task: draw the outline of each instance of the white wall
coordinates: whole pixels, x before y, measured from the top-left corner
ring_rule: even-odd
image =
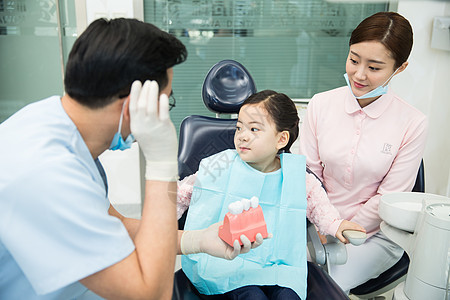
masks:
[[[392,81],[392,86],[396,93],[427,115],[429,122],[429,130],[427,143],[424,156],[426,192],[436,194],[450,196],[450,51],[431,49],[431,40],[434,17],[450,16],[450,1],[405,1],[399,0],[397,11],[409,20],[413,28],[414,36],[414,46],[409,61],[409,65],[405,71]]]
[[[112,151],[108,150],[101,154],[99,158],[105,170],[108,180],[108,195],[111,202],[116,209],[125,216],[139,219],[141,215],[141,205],[144,185],[142,175],[140,151],[137,143],[133,143],[131,148],[129,150],[121,151],[120,150]]]

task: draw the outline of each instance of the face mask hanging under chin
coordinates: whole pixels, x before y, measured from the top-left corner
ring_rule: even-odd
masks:
[[[121,129],[123,117],[123,112],[125,104],[126,103],[124,103],[121,114],[119,123],[119,127],[118,130],[114,136],[110,146],[109,149],[112,150],[122,150],[122,151],[130,148],[135,139],[133,135],[130,133],[126,139],[127,140],[124,140],[121,134]]]
[[[398,69],[398,67],[392,74],[383,84],[363,95],[358,97],[354,95],[351,85],[348,78],[348,74],[346,73],[343,75],[350,90],[353,96],[357,99],[364,99],[377,97],[386,94],[388,89],[388,84],[389,80],[394,76]]]
[[[121,131],[117,132],[116,133],[109,148],[111,150],[122,150],[122,151],[130,148],[135,139],[134,138],[132,134],[129,135],[126,140],[124,140],[120,132]]]

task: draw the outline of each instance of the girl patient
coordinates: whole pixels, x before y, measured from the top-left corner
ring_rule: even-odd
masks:
[[[344,230],[356,230],[365,232],[364,228],[357,224],[340,218],[338,211],[331,205],[321,183],[313,174],[306,172],[305,156],[289,154],[289,149],[298,136],[299,132],[297,111],[294,103],[287,95],[268,90],[264,90],[251,96],[245,101],[240,109],[234,138],[235,150],[226,150],[202,160],[199,171],[195,174],[185,178],[178,183],[178,219],[189,206],[185,229],[189,230],[205,228],[223,219],[228,210],[228,204],[244,198],[249,199],[255,196],[259,198],[268,230],[274,236],[259,247],[231,261],[206,256],[202,254],[192,254],[181,257],[183,270],[202,295],[224,294],[230,299],[306,299],[306,217],[317,226],[320,232],[335,236],[344,243],[348,242],[342,234]],[[259,233],[255,239],[263,240]],[[181,242],[190,236],[185,234]]]

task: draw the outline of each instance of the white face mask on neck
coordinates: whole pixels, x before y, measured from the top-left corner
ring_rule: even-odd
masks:
[[[114,136],[110,146],[109,149],[112,150],[125,150],[130,148],[135,139],[133,135],[130,133],[126,139],[125,141],[121,135],[121,131],[123,116],[124,109],[126,101],[125,101],[122,108],[119,124],[119,126],[118,130]]]
[[[353,96],[357,99],[364,99],[376,97],[380,96],[387,93],[389,80],[392,78],[399,68],[397,68],[392,74],[383,84],[363,95],[358,97],[355,96],[352,90],[351,85],[349,81],[347,73],[343,75],[350,90]]]

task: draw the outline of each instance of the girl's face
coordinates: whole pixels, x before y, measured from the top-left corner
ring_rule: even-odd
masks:
[[[391,57],[391,53],[384,45],[377,41],[368,41],[351,45],[346,65],[346,70],[353,93],[357,97],[365,94],[381,85],[383,85],[394,72],[395,60]],[[362,107],[374,101],[377,97],[364,99],[359,100]],[[396,73],[403,71],[407,64],[406,61],[398,70]]]
[[[234,140],[235,147],[242,160],[246,162],[254,168],[262,172],[270,172],[274,170],[274,167],[279,166],[278,160],[276,157],[277,152],[286,145],[289,139],[289,135],[287,131],[279,132],[276,130],[276,126],[274,122],[262,105],[256,104],[247,104],[242,107],[239,113]]]

